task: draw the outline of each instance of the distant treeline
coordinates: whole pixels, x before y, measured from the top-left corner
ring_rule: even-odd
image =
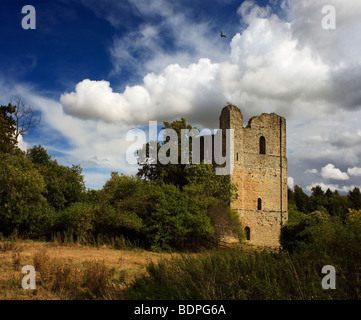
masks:
[[[320,186],[314,186],[311,190],[311,195],[309,196],[304,192],[302,188],[296,185],[293,190],[288,187],[288,192],[289,210],[293,211],[296,207],[298,211],[305,213],[311,213],[315,211],[321,211],[329,213],[330,215],[345,218],[348,212],[348,209],[361,210],[361,193],[359,188],[355,187],[349,191],[347,195],[340,195],[336,189],[333,193],[329,188],[324,192]]]

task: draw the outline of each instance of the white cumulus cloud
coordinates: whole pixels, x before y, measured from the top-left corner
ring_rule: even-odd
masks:
[[[111,122],[123,121],[130,124],[144,124],[151,120],[169,120],[183,116],[195,123],[200,122],[205,126],[218,125],[219,109],[228,101],[242,108],[246,118],[262,112],[275,112],[284,116],[307,114],[309,118],[318,117],[331,112],[335,106],[328,98],[327,93],[332,88],[329,76],[329,67],[316,57],[308,47],[299,48],[297,40],[293,36],[291,27],[289,22],[281,20],[278,16],[271,14],[269,8],[262,8],[249,1],[243,3],[238,11],[244,21],[248,23],[248,27],[242,33],[236,33],[229,44],[230,52],[228,56],[222,55],[223,61],[213,61],[213,43],[208,42],[205,49],[203,41],[194,41],[195,45],[199,43],[203,57],[196,62],[183,66],[179,64],[170,64],[157,73],[150,72],[144,76],[143,82],[135,86],[127,86],[124,92],[115,92],[108,81],[93,81],[86,79],[77,84],[74,92],[63,94],[60,100],[66,113],[85,119],[100,119]],[[192,22],[193,30],[187,29],[189,34],[196,32],[196,25]],[[183,33],[179,31],[178,37],[183,38]]]
[[[351,176],[361,176],[361,168],[357,167],[352,167],[354,168],[348,168],[347,173]]]
[[[349,178],[348,174],[335,167],[333,164],[327,164],[326,166],[321,169],[321,176],[326,179],[343,180],[348,180]]]
[[[217,81],[217,76],[219,69],[219,64],[214,64],[208,59],[201,59],[196,63],[184,68],[176,64],[170,65],[159,75],[153,73],[147,74],[144,78],[143,85],[127,86],[123,93],[114,92],[107,80],[95,81],[86,79],[76,85],[75,92],[62,94],[60,100],[66,113],[84,119],[99,119],[109,122],[124,122],[128,124],[141,125],[151,120],[170,120],[175,117],[190,116],[193,122],[204,120],[206,114],[210,118],[217,119],[219,115],[219,107],[227,101]]]

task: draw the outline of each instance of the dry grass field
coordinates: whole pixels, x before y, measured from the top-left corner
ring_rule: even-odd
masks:
[[[146,265],[152,261],[156,263],[161,259],[168,259],[177,254],[151,252],[139,249],[123,250],[114,249],[104,246],[99,248],[88,246],[81,246],[76,244],[60,245],[56,242],[39,242],[28,240],[17,240],[11,243],[0,243],[0,300],[14,300],[33,299],[46,300],[69,299],[121,299],[121,294],[126,284],[146,271]],[[24,275],[21,271],[24,265],[31,265],[35,267],[36,273],[36,290],[24,290],[21,285]]]

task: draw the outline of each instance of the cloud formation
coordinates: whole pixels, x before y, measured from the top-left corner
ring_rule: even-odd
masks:
[[[86,79],[76,85],[75,92],[66,93],[61,96],[60,100],[66,113],[84,119],[99,119],[109,122],[122,122],[135,125],[143,125],[152,120],[169,120],[182,116],[196,121],[204,119],[204,113],[209,111],[214,118],[218,118],[219,108],[225,101],[225,96],[215,80],[219,69],[219,64],[212,64],[209,59],[202,59],[197,63],[192,64],[187,68],[182,68],[178,64],[170,65],[159,75],[152,73],[145,76],[143,85],[127,86],[123,93],[118,93],[113,91],[108,81],[93,81]],[[210,108],[210,104],[218,107]]]
[[[127,86],[121,93],[114,90],[108,81],[94,81],[86,79],[78,83],[74,92],[65,93],[60,97],[65,113],[84,119],[91,119],[137,126],[144,125],[150,120],[167,121],[184,116],[191,123],[209,127],[217,127],[220,108],[228,102],[238,105],[241,109],[245,119],[263,112],[275,112],[287,118],[288,152],[290,173],[297,184],[306,184],[306,176],[297,172],[319,173],[322,179],[352,180],[358,170],[344,172],[332,165],[353,167],[360,166],[361,142],[357,121],[361,103],[361,57],[356,53],[361,51],[361,26],[359,18],[361,6],[355,6],[354,1],[332,0],[323,0],[315,2],[290,0],[282,2],[283,11],[273,12],[270,6],[260,7],[253,1],[244,1],[237,10],[241,24],[245,26],[241,31],[229,36],[228,48],[217,38],[209,37],[207,31],[212,26],[204,21],[197,22],[189,20],[185,14],[177,13],[169,4],[159,0],[151,1],[147,4],[136,0],[129,1],[139,14],[158,18],[157,23],[144,23],[131,33],[115,39],[111,51],[116,73],[127,65],[146,72],[139,85]],[[337,30],[324,30],[321,25],[323,17],[322,10],[323,5],[332,5],[336,8]],[[166,51],[160,34],[171,37],[173,50]],[[147,52],[144,56],[139,52]]]
[[[347,193],[357,187],[356,185],[345,186],[341,186],[337,184],[328,184],[321,182],[316,182],[318,183],[313,183],[305,188],[309,192],[311,192],[313,187],[320,186],[323,191],[326,192],[328,188],[329,189],[333,192],[337,190],[339,192],[343,193]],[[358,188],[360,188],[359,186]]]
[[[347,172],[350,176],[354,176],[358,177],[361,176],[361,168],[357,167],[352,167],[354,168],[348,168]]]
[[[309,117],[320,116],[331,112],[335,107],[326,94],[331,92],[332,82],[330,78],[330,67],[320,59],[306,46],[300,48],[289,23],[280,19],[277,15],[271,13],[269,7],[262,8],[250,1],[244,1],[238,11],[241,19],[249,25],[242,34],[236,33],[230,41],[230,54],[221,62],[213,62],[211,53],[215,43],[209,42],[203,46],[205,42],[195,39],[191,43],[199,43],[195,48],[201,47],[196,56],[204,55],[199,61],[183,67],[179,64],[170,64],[158,73],[151,72],[144,76],[142,85],[127,86],[123,93],[114,92],[109,82],[84,80],[77,85],[74,92],[63,94],[60,99],[66,113],[85,119],[100,119],[108,121],[143,124],[150,120],[158,120],[160,113],[167,120],[180,116],[187,116],[208,126],[211,122],[211,118],[218,117],[219,108],[228,101],[245,108],[246,117],[255,113],[274,112],[287,116],[298,115],[307,109]],[[157,42],[151,40],[157,33],[157,28],[147,25],[141,32],[141,48],[147,47],[152,52],[158,52],[154,48]],[[205,34],[202,25],[188,24],[183,15],[180,19],[187,30],[187,35],[200,34]],[[122,47],[118,52],[124,61],[137,64],[127,43],[122,42]],[[177,25],[172,28],[180,31],[176,37],[180,43],[186,42],[181,28]],[[165,10],[165,21],[169,23],[172,12]],[[151,59],[140,64],[144,67]],[[136,38],[132,46],[137,46]],[[156,59],[163,58],[161,53]],[[144,5],[137,5],[143,10]],[[208,116],[204,117],[206,111]]]
[[[83,1],[84,5],[91,7],[98,16],[108,20],[116,28],[124,27],[127,31],[116,33],[108,50],[114,68],[110,72],[112,80],[117,76],[122,79],[125,72],[134,74],[120,86],[107,80],[79,79],[79,84],[60,95],[60,102],[44,100],[38,95],[31,96],[36,105],[47,115],[44,119],[49,127],[61,133],[70,144],[68,155],[90,167],[118,168],[127,173],[131,171],[123,160],[126,148],[124,137],[127,129],[146,125],[150,120],[169,121],[184,116],[191,124],[217,129],[220,110],[228,101],[241,108],[245,123],[249,117],[265,112],[275,112],[287,118],[287,148],[289,185],[299,184],[309,190],[315,180],[309,180],[317,175],[320,184],[345,191],[358,183],[357,179],[360,175],[361,135],[360,127],[361,115],[361,19],[361,5],[351,0],[283,0],[281,11],[274,11],[271,5],[262,7],[253,1],[243,1],[237,11],[239,23],[227,32],[227,39],[220,39],[218,26],[213,24],[212,19],[191,19],[188,9],[178,10],[181,4],[158,0],[143,1],[139,0],[117,1],[105,0],[100,6],[97,0]],[[336,6],[337,30],[324,30],[321,25],[323,16],[322,7],[327,4]],[[136,14],[140,22],[134,29],[128,29],[132,24],[123,13],[129,10]],[[349,185],[329,184],[329,179],[338,180]]]
[[[343,172],[332,164],[327,164],[326,166],[322,168],[321,172],[321,176],[326,179],[341,180],[347,180],[350,178],[347,173]]]

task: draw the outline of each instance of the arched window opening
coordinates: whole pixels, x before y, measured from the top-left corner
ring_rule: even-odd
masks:
[[[262,199],[260,198],[258,198],[257,206],[258,210],[262,210]]]
[[[260,154],[266,154],[266,141],[264,136],[261,136],[260,139],[259,143],[260,147]]]
[[[238,155],[238,153],[236,153],[236,157],[237,161],[239,160]]]
[[[250,240],[250,228],[249,227],[245,227],[244,231],[246,236],[246,240]]]

